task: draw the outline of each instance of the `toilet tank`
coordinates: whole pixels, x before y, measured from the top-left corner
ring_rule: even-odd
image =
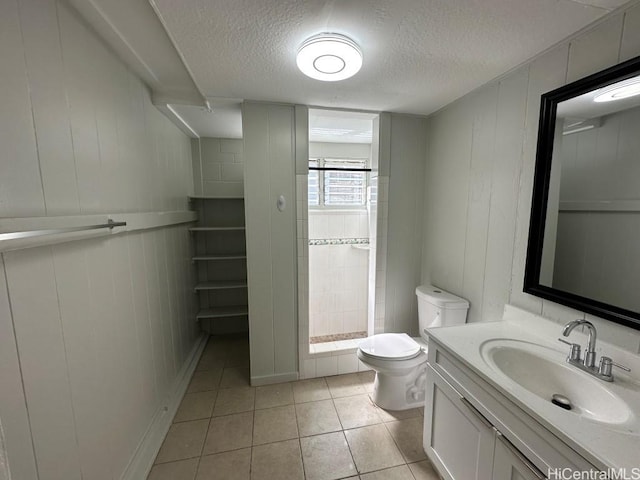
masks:
[[[426,338],[425,329],[435,327],[461,325],[465,323],[469,305],[469,301],[431,285],[423,285],[416,288],[416,292],[418,304],[418,309],[420,333],[422,337]]]

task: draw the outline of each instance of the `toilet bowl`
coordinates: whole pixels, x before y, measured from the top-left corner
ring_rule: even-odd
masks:
[[[385,333],[369,337],[360,343],[357,353],[358,358],[366,365],[376,372],[372,397],[375,404],[389,410],[405,410],[423,405],[425,395],[426,368],[427,362],[426,343],[420,338],[414,339],[405,334]]]
[[[417,287],[419,325],[421,336],[413,339],[405,333],[384,333],[371,336],[361,342],[357,352],[358,358],[367,366],[376,372],[372,399],[379,407],[389,410],[403,410],[423,406],[425,397],[425,392],[427,357],[427,336],[426,329],[444,326],[457,325],[465,323],[469,303],[465,300],[431,285],[425,285]]]

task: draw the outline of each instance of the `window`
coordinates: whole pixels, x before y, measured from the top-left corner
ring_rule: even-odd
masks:
[[[363,159],[329,159],[319,158],[309,160],[308,191],[308,206],[331,207],[362,207],[366,205],[366,190],[368,182],[367,160]],[[315,168],[320,170],[312,170]]]

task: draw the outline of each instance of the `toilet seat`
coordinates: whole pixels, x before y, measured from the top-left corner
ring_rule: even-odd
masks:
[[[359,346],[359,351],[366,357],[382,360],[396,360],[394,361],[406,360],[414,358],[421,353],[421,346],[414,340],[405,333],[385,333],[373,335],[361,342]]]

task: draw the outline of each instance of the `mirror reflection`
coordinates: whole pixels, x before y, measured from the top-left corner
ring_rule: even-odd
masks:
[[[547,207],[539,284],[636,312],[640,312],[640,173],[640,75],[574,97],[557,104],[551,168],[548,190]]]

